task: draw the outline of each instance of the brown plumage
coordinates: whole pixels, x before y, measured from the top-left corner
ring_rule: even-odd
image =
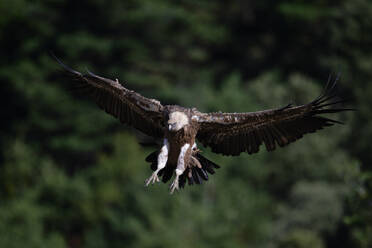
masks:
[[[266,146],[267,151],[273,151],[278,146],[282,147],[301,138],[305,135],[335,124],[342,124],[341,122],[321,116],[319,114],[335,113],[353,109],[340,108],[336,109],[328,107],[344,102],[343,100],[334,100],[336,96],[333,91],[338,79],[337,77],[332,85],[330,78],[324,91],[318,98],[307,104],[293,107],[294,106],[288,105],[282,108],[255,112],[243,113],[216,113],[200,114],[199,118],[200,128],[196,137],[203,145],[211,147],[213,152],[220,153],[226,155],[238,155],[242,152],[246,152],[250,154],[258,152],[262,143]]]
[[[324,90],[321,95],[310,103],[298,106],[287,105],[281,108],[256,112],[238,113],[202,113],[197,110],[174,105],[162,105],[158,100],[146,98],[135,92],[127,89],[120,84],[118,80],[112,80],[98,76],[90,72],[83,74],[69,68],[56,58],[67,73],[75,82],[75,86],[90,95],[97,104],[108,113],[119,119],[123,123],[133,127],[143,133],[156,139],[163,139],[163,143],[160,149],[153,152],[146,159],[155,173],[146,181],[146,185],[159,181],[159,175],[164,183],[170,180],[175,172],[176,177],[171,186],[171,193],[179,187],[184,187],[187,179],[189,184],[201,184],[203,180],[208,180],[208,174],[214,174],[214,169],[220,167],[202,156],[194,141],[198,140],[206,147],[210,146],[213,152],[225,155],[239,155],[242,151],[250,154],[258,152],[261,145],[265,145],[267,151],[272,151],[278,146],[282,147],[301,138],[308,133],[312,133],[324,128],[341,122],[320,115],[325,114],[332,114],[352,109],[338,108],[331,107],[345,101],[337,100],[334,90],[338,77],[332,82],[330,77]]]

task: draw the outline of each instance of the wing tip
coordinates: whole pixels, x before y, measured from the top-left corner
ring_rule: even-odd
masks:
[[[49,51],[50,54],[52,58],[56,60],[59,65],[66,71],[71,74],[75,75],[76,76],[81,76],[83,75],[79,72],[75,70],[74,70],[65,64],[55,55],[53,51]]]
[[[99,77],[99,76],[90,71],[87,67],[86,69],[85,69],[88,75],[92,77]]]
[[[351,99],[344,99],[338,96],[336,92],[336,86],[339,80],[340,80],[341,72],[340,70],[336,75],[333,83],[332,81],[332,72],[329,76],[325,87],[320,95],[314,100],[310,103],[313,107],[311,112],[313,115],[322,114],[330,114],[342,112],[347,111],[357,111],[357,109],[353,108],[346,108],[340,107],[342,108],[332,107],[339,104],[343,104]]]

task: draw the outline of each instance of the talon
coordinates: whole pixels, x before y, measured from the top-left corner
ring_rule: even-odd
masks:
[[[160,182],[160,180],[157,174],[157,172],[155,172],[146,180],[145,181],[145,186],[148,186],[150,183],[155,184],[156,182]]]
[[[177,177],[170,186],[170,194],[173,194],[176,189],[178,191],[179,190],[179,186],[178,177]]]

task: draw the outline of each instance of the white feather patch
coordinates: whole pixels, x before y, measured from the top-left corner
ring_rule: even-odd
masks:
[[[158,161],[157,170],[159,170],[165,167],[168,159],[169,145],[169,143],[167,139],[164,139],[163,144],[163,145],[160,152],[158,156]]]
[[[184,127],[185,126],[189,124],[189,120],[186,114],[178,111],[170,113],[169,117],[168,124],[173,124],[174,126],[174,130],[177,131]]]
[[[185,170],[185,162],[184,158],[187,151],[190,146],[191,145],[186,143],[184,146],[182,146],[178,159],[177,168],[175,171],[176,171],[176,175],[181,175]]]

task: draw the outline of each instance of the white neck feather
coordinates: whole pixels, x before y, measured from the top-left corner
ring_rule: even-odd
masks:
[[[169,130],[173,131],[177,131],[189,124],[189,120],[186,114],[178,111],[170,113],[168,122],[169,128]]]

